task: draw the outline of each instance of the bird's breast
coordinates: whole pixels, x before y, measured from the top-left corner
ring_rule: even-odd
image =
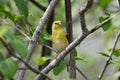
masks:
[[[54,48],[59,52],[60,52],[65,49],[65,48],[69,45],[65,43],[61,40],[58,40],[54,42],[53,47]]]

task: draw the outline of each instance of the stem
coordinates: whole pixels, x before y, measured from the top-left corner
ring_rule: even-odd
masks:
[[[70,43],[73,41],[73,37],[72,24],[72,19],[71,6],[71,0],[65,0],[65,8],[66,22],[66,28],[67,32],[68,40]],[[71,54],[66,55],[68,56],[66,57],[70,57],[69,62],[68,64],[70,65],[67,66],[69,70],[69,77],[72,78],[76,78],[76,70],[75,65],[74,54],[72,50],[70,53]],[[69,55],[70,55],[71,56],[69,56]]]
[[[119,31],[115,38],[115,39],[112,50],[111,50],[109,58],[108,58],[104,67],[102,71],[98,77],[98,80],[101,80],[105,72],[105,71],[107,68],[109,64],[113,54],[115,50],[115,48],[117,44],[118,40],[120,36],[120,31]]]
[[[44,11],[46,10],[46,7],[40,4],[35,0],[28,0],[35,5],[35,6]]]
[[[88,0],[87,3],[88,4],[84,7],[81,7],[79,13],[81,26],[82,32],[84,33],[88,32],[88,31],[85,18],[85,11],[86,13],[88,9],[91,8],[94,0]]]

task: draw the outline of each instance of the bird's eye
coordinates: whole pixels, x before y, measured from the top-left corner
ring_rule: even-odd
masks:
[[[56,22],[55,24],[57,24]]]

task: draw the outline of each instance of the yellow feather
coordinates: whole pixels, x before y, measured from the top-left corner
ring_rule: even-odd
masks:
[[[66,35],[63,29],[62,28],[61,21],[55,21],[54,23],[53,21],[52,30],[52,34],[53,44],[53,48],[55,48],[59,53],[63,50],[68,46],[68,41],[66,37]]]
[[[53,44],[53,48],[57,50],[58,51],[56,55],[55,53],[56,56],[67,47],[69,43],[68,42],[66,35],[63,29],[62,30],[62,26],[61,21],[54,21],[52,25],[52,34]],[[67,71],[69,71],[69,65],[70,55],[68,55],[63,59],[65,59],[67,66]]]

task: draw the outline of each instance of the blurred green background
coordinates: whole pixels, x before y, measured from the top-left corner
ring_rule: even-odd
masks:
[[[107,57],[97,53],[103,52],[108,54],[109,52],[108,50],[112,48],[116,32],[118,31],[120,26],[119,21],[120,21],[119,17],[119,7],[118,0],[94,0],[94,3],[91,9],[89,9],[85,15],[87,27],[90,29],[96,26],[99,22],[99,18],[102,17],[107,17],[110,15],[115,15],[115,16],[112,22],[111,21],[112,25],[109,25],[106,31],[102,28],[93,33],[86,38],[81,44],[76,47],[77,53],[77,55],[82,59],[76,61],[76,64],[80,70],[84,72],[89,79],[90,80],[97,80],[98,76],[103,69],[104,66],[107,59]],[[14,0],[0,0],[0,26],[6,25],[7,23],[7,28],[10,27],[10,28],[6,34],[12,33],[15,31],[13,27],[10,26],[15,26],[15,24],[17,21],[21,23],[19,24],[25,27],[20,27],[21,30],[29,36],[31,37],[38,24],[40,19],[44,13],[45,12],[41,10],[35,6],[35,5],[28,1],[27,3],[28,11],[28,18],[27,16],[27,12],[23,13],[23,15],[21,15],[19,9],[17,9],[16,5]],[[77,36],[81,35],[81,30],[79,13],[79,9],[86,4],[87,0],[71,0],[72,12],[73,30],[73,34],[74,40]],[[118,70],[118,69],[120,65],[120,57],[113,56],[113,64],[110,64],[108,67],[102,80],[117,80]],[[61,20],[64,27],[65,29],[65,5],[64,0],[59,0],[59,2],[56,7],[55,10],[55,20]],[[40,56],[41,52],[41,45],[40,45],[35,48],[34,53],[30,61],[31,64],[37,68],[37,60]],[[54,75],[51,70],[50,74],[52,78],[53,76],[53,80],[68,80],[63,78],[68,78],[68,76],[66,71],[65,69],[62,73],[57,76]],[[26,75],[24,79],[25,80],[32,80],[35,78],[36,74],[32,73],[31,71],[27,71]],[[16,32],[15,35],[15,39],[23,40],[23,41],[27,46],[28,40],[19,33]],[[46,7],[48,6],[48,0],[35,0],[39,3]],[[22,22],[21,16],[25,16],[26,13],[27,20],[30,24],[30,25],[26,25],[23,20]],[[4,47],[0,43],[0,51],[4,53],[4,56],[8,55]],[[85,80],[81,75],[77,72],[77,80]],[[120,39],[119,41],[116,49],[120,49]],[[8,11],[10,14],[10,15],[5,13],[4,11]],[[11,16],[15,16],[13,22]],[[30,35],[30,30],[32,30],[32,31]],[[6,14],[7,16],[9,18],[6,18]],[[16,73],[15,77],[15,79],[17,75]],[[32,27],[30,27],[31,24]],[[28,0],[24,0],[26,1]]]

